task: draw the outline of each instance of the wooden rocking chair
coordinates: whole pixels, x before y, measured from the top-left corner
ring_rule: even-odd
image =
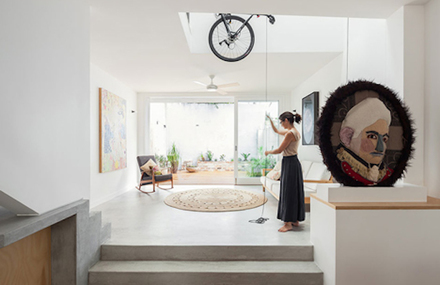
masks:
[[[144,193],[154,193],[156,185],[157,185],[157,187],[164,190],[168,190],[173,188],[173,177],[171,173],[167,174],[159,175],[155,175],[152,171],[151,175],[148,174],[140,168],[142,166],[146,163],[151,159],[156,163],[157,163],[153,155],[148,155],[144,156],[138,156],[137,159],[138,163],[141,174],[141,176],[139,184],[136,188],[140,191]],[[153,184],[153,190],[154,191],[150,192],[143,191],[141,187],[149,184]],[[166,182],[171,180],[171,188],[161,188],[158,183]]]

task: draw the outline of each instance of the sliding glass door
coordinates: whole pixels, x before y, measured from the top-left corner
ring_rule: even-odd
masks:
[[[150,102],[149,127],[148,131],[150,139],[148,154],[154,154],[159,162],[167,164],[169,151],[174,145],[179,154],[179,167],[175,171],[175,184],[258,184],[264,170],[273,167],[279,156],[275,155],[264,156],[264,151],[276,148],[279,144],[279,136],[273,132],[270,123],[266,115],[270,116],[273,122],[278,126],[278,119],[279,105],[278,101],[243,101],[235,98],[235,102],[190,102]],[[190,173],[191,169],[195,168],[196,172]]]
[[[275,124],[278,125],[278,101],[242,101],[238,100],[235,105],[235,157],[235,178],[236,184],[260,184],[260,178],[263,174],[264,169],[273,168],[278,156],[269,155],[267,158],[264,154],[265,151],[278,147],[279,141],[279,135],[273,132],[269,120],[266,115],[270,116]]]
[[[173,147],[178,154],[177,159],[178,168],[173,169],[175,184],[235,184],[233,167],[234,149],[234,102],[187,102],[150,102],[150,118],[149,131],[150,137],[149,154],[155,154],[157,160],[164,161],[169,167],[172,157],[170,151]]]

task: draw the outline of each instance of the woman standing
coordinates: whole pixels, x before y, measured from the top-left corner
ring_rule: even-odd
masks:
[[[279,116],[280,124],[285,130],[278,130],[273,123],[269,116],[268,117],[271,123],[274,132],[284,136],[284,139],[278,148],[270,151],[266,151],[264,155],[282,153],[283,157],[282,161],[280,193],[277,218],[284,222],[284,226],[277,231],[282,232],[286,232],[292,230],[294,226],[299,226],[299,222],[305,220],[305,209],[303,183],[302,168],[297,156],[300,137],[299,131],[295,128],[294,123],[295,122],[299,124],[302,118],[300,114],[288,112],[284,112]]]

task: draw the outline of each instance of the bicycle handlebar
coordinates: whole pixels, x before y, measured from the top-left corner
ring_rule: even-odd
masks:
[[[251,15],[249,19],[248,20],[255,15],[255,16],[259,17],[260,16],[264,16],[268,17],[270,23],[273,24],[275,23],[275,17],[273,15],[267,14],[249,14],[247,15]],[[219,13],[217,14],[218,16],[223,15],[231,15],[231,13]]]

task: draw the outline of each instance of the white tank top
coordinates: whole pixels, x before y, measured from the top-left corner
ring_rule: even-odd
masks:
[[[297,154],[298,153],[298,149],[299,143],[301,137],[299,133],[296,129],[289,130],[291,131],[295,138],[295,140],[290,143],[282,153],[283,156],[292,156]],[[286,134],[287,136],[287,133]]]

